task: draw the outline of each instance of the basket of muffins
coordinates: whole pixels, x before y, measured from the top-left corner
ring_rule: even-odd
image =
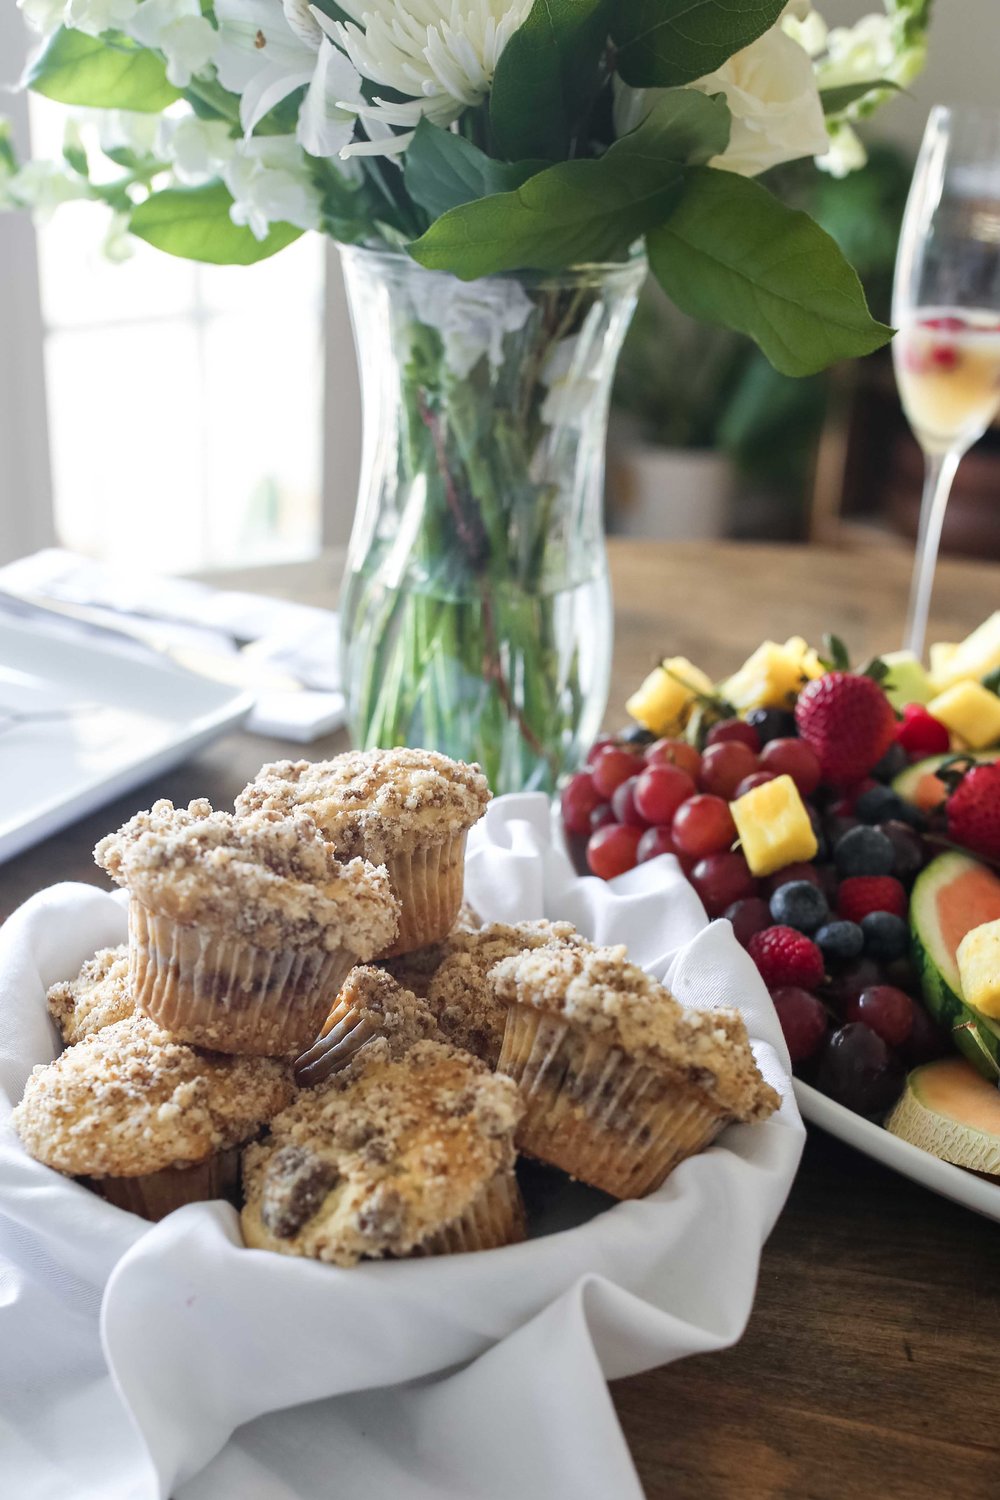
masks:
[[[566,922],[481,923],[463,902],[465,839],[490,800],[482,770],[426,750],[396,749],[266,765],[227,813],[199,799],[183,809],[161,800],[97,844],[95,860],[128,895],[128,942],[97,953],[48,993],[48,1009],[65,1046],[54,1062],[34,1069],[13,1119],[29,1155],[123,1208],[153,1221],[188,1203],[223,1198],[237,1206],[247,1247],[350,1267],[362,1260],[487,1250],[521,1241],[530,1233],[514,1167],[526,1155],[621,1200],[653,1192],[679,1163],[708,1146],[728,1123],[764,1121],[781,1103],[757,1067],[737,1010],[692,1011],[629,959],[623,947],[596,947]]]

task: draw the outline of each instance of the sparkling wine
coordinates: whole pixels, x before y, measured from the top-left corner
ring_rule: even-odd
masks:
[[[917,310],[898,332],[894,347],[896,377],[906,415],[924,450],[943,454],[956,448],[963,451],[983,434],[1000,409],[1000,316],[987,311],[925,308]]]

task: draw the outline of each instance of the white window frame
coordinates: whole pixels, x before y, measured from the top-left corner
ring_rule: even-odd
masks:
[[[44,365],[44,328],[41,310],[36,235],[28,213],[0,213],[0,564],[56,542]],[[337,248],[329,241],[325,255],[323,447],[320,506],[320,544],[323,551],[342,548],[348,540],[354,512],[361,451],[361,404],[351,327]],[[31,46],[31,35],[12,0],[0,0],[0,86],[16,82]],[[13,121],[16,149],[23,160],[30,155],[27,97],[13,91],[3,96],[3,110]]]

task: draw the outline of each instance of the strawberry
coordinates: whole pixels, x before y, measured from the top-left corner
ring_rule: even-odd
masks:
[[[1000,763],[978,765],[968,770],[949,797],[946,805],[948,833],[953,840],[974,852],[991,859],[1000,859]]]
[[[824,781],[839,786],[860,781],[877,764],[895,739],[896,717],[885,693],[873,677],[834,670],[808,684],[799,696],[794,713],[801,738],[816,752]]]
[[[860,924],[864,917],[875,912],[887,912],[902,918],[906,917],[908,906],[906,891],[902,884],[892,876],[852,876],[841,882],[836,893],[836,906],[841,919]]]
[[[779,925],[755,933],[749,940],[748,951],[769,990],[791,985],[810,990],[816,988],[824,979],[824,964],[821,952],[815,943],[793,928]]]

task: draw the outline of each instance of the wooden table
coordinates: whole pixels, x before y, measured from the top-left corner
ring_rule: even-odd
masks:
[[[615,1384],[616,1405],[649,1500],[896,1500],[964,1500],[1000,1496],[1000,1228],[912,1184],[812,1129],[803,1163],[783,1216],[764,1252],[757,1302],[744,1340],[732,1351],[693,1359]],[[841,553],[773,546],[619,543],[611,548],[619,615],[610,723],[615,725],[628,690],[663,653],[687,655],[715,677],[733,669],[761,639],[801,633],[815,641],[828,629],[844,636],[856,658],[898,645],[910,565],[905,553]],[[158,795],[182,802],[200,794],[225,807],[263,760],[298,753],[286,744],[238,734],[216,744],[182,767],[0,867],[0,918],[35,891],[59,879],[105,880],[90,861],[95,840]],[[1000,568],[945,562],[940,570],[930,639],[957,640],[1000,603]],[[316,601],[333,598],[333,576],[304,590]],[[308,750],[316,758],[343,748],[343,737],[331,737]]]

